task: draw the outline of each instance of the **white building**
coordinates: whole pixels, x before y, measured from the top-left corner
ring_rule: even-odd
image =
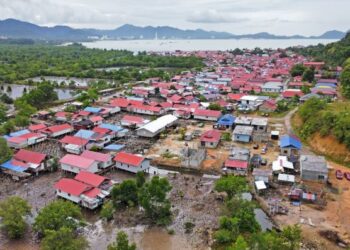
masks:
[[[154,137],[156,136],[165,130],[165,129],[174,125],[177,123],[178,119],[176,116],[172,115],[169,114],[161,117],[145,125],[138,129],[137,130],[137,135],[143,137]]]
[[[147,159],[141,156],[136,155],[124,152],[118,152],[113,160],[116,162],[116,168],[124,170],[130,172],[134,173],[141,172],[147,172],[150,167],[150,161]]]

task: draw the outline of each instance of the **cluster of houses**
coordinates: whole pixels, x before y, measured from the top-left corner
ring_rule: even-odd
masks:
[[[82,104],[78,102],[69,103],[75,107],[76,112],[59,111],[55,113],[40,110],[36,117],[43,122],[31,125],[27,128],[4,136],[9,146],[17,151],[11,159],[0,166],[2,171],[11,174],[16,173],[17,177],[32,175],[46,170],[52,163],[50,156],[29,150],[31,146],[50,140],[58,142],[65,154],[59,161],[60,168],[74,178],[61,178],[55,185],[57,195],[91,209],[98,207],[109,194],[113,181],[98,174],[108,169],[114,168],[135,173],[140,171],[147,172],[150,168],[150,160],[144,157],[123,151],[124,144],[113,144],[117,140],[131,134],[145,138],[156,138],[169,128],[177,125],[180,119],[192,119],[213,124],[213,129],[204,132],[200,137],[200,147],[215,148],[219,145],[223,129],[232,132],[232,140],[241,144],[262,139],[268,132],[268,118],[231,115],[233,110],[245,112],[259,110],[265,113],[274,112],[277,108],[277,100],[297,97],[304,101],[313,96],[336,96],[337,80],[318,78],[315,86],[303,82],[299,76],[289,82],[289,72],[293,65],[300,63],[310,66],[304,57],[296,55],[283,56],[281,51],[265,51],[261,56],[247,50],[241,56],[226,52],[172,52],[176,55],[186,56],[190,54],[205,58],[208,69],[202,72],[184,72],[175,76],[168,82],[163,82],[158,78],[152,78],[143,86],[133,86],[129,95],[120,95],[112,98],[105,104],[82,108]],[[254,168],[253,173],[257,186],[261,189],[267,188],[273,175],[277,175],[278,181],[294,183],[296,174],[300,170],[301,179],[327,181],[327,166],[324,159],[304,155],[300,155],[301,143],[297,138],[289,136],[280,137],[280,155],[269,170]],[[252,158],[249,149],[233,147],[223,167],[224,171],[235,174],[244,175],[248,173]],[[305,95],[302,91],[303,86],[309,87],[312,93]],[[108,120],[117,114],[122,115],[118,122]],[[321,66],[317,64],[315,68],[321,70]],[[270,135],[278,138],[279,133]]]

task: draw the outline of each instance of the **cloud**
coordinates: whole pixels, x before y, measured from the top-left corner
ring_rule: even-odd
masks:
[[[187,18],[187,21],[194,23],[234,23],[243,22],[249,20],[246,18],[241,18],[229,13],[219,12],[216,10],[205,10],[203,11],[196,11],[192,13],[192,15]]]

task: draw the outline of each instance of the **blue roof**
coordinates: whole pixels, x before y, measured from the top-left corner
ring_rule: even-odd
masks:
[[[227,114],[223,116],[218,120],[217,124],[218,123],[220,125],[226,125],[224,126],[228,125],[230,126],[234,124],[236,118],[232,115],[231,114]]]
[[[13,171],[19,172],[23,172],[27,169],[20,166],[16,166],[11,163],[11,160],[8,161],[0,165],[1,167],[12,170]]]
[[[83,110],[85,111],[93,113],[99,113],[102,109],[101,108],[93,107],[87,107]]]
[[[81,130],[78,131],[74,136],[86,139],[90,139],[95,133],[94,131],[81,129]]]
[[[123,130],[123,128],[119,126],[111,124],[104,123],[99,126],[99,127],[111,130],[115,132],[118,132]]]
[[[26,129],[24,129],[22,130],[10,133],[9,136],[11,137],[15,137],[30,133],[30,131]]]
[[[292,147],[300,150],[302,146],[301,142],[296,137],[288,135],[285,135],[281,137],[280,142],[280,146],[281,148]]]
[[[121,144],[111,144],[103,148],[106,150],[115,151],[119,151],[125,147],[125,145]]]
[[[335,88],[338,86],[336,84],[332,83],[318,83],[314,86],[317,87],[328,87]]]

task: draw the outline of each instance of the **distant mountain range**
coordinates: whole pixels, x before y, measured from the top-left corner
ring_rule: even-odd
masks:
[[[8,19],[0,21],[0,37],[5,38],[22,38],[38,40],[61,41],[83,41],[97,39],[174,39],[342,39],[347,33],[335,30],[326,32],[319,36],[314,36],[308,37],[299,35],[285,36],[276,35],[264,32],[253,34],[237,35],[226,32],[206,31],[201,29],[191,30],[184,30],[167,26],[151,27],[153,26],[140,27],[128,24],[126,24],[115,29],[110,30],[88,29],[77,29],[66,26],[57,26],[51,27],[39,26],[35,24],[14,19]]]

